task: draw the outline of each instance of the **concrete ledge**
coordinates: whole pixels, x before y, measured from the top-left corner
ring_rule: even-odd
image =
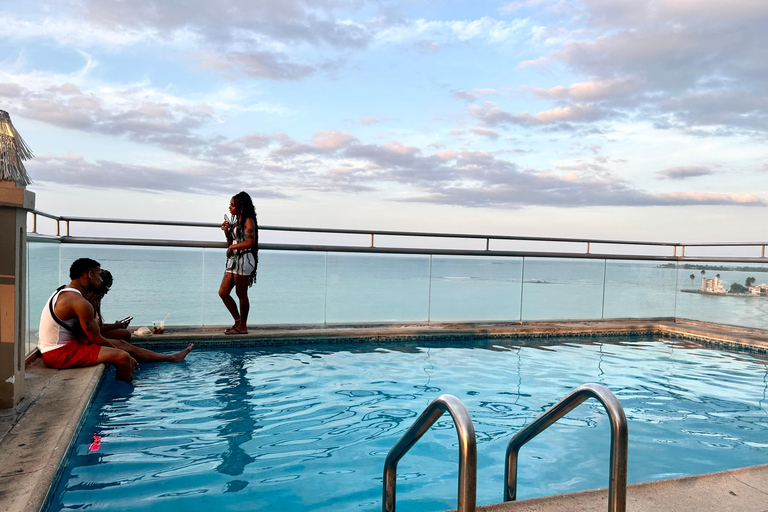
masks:
[[[734,512],[768,512],[768,464],[746,468],[629,485],[627,489],[627,512],[702,512],[711,511]],[[476,507],[478,512],[592,512],[608,510],[608,489],[599,489]]]
[[[4,414],[0,422],[2,426],[0,444],[2,459],[0,463],[0,512],[39,512],[61,464],[79,427],[81,419],[103,374],[104,365],[63,371],[46,368],[39,359],[26,369],[27,391],[20,405],[22,410]]]

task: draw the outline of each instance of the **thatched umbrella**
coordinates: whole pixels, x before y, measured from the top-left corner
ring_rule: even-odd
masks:
[[[31,151],[19,134],[11,122],[10,115],[5,110],[0,110],[0,181],[12,181],[24,187],[32,183],[22,162],[22,161],[31,159],[33,155]]]

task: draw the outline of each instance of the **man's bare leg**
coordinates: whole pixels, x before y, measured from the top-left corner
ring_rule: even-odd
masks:
[[[116,379],[125,381],[130,383],[133,378],[135,369],[138,369],[138,363],[130,354],[123,350],[109,347],[101,346],[97,358],[97,363],[102,363],[113,364],[116,368]]]
[[[140,363],[171,362],[179,362],[183,360],[192,349],[194,345],[191,343],[183,350],[174,354],[162,354],[146,349],[135,346],[123,340],[108,339],[116,348],[128,353]]]

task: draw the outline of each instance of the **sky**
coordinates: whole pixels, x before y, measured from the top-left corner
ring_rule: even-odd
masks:
[[[768,3],[764,0],[523,0],[519,1],[189,0],[73,0],[57,2],[30,0],[0,6],[0,103],[36,156],[26,164],[39,210],[60,215],[221,222],[231,196],[244,189],[254,198],[261,225],[446,232],[678,242],[764,242],[768,214],[768,58]]]

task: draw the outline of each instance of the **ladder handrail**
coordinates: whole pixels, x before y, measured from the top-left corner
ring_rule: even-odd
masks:
[[[595,398],[601,402],[608,413],[611,424],[610,471],[608,512],[625,512],[626,506],[628,433],[626,417],[619,401],[611,391],[599,384],[589,383],[577,388],[547,411],[517,433],[508,443],[506,456],[504,501],[516,500],[518,451],[523,445],[589,398]]]
[[[477,463],[476,440],[473,424],[466,408],[460,400],[451,394],[443,394],[433,400],[393,447],[386,457],[383,476],[384,483],[382,508],[383,512],[395,512],[396,498],[396,477],[397,463],[440,417],[446,410],[450,413],[457,431],[459,443],[459,465],[458,498],[457,512],[474,512],[476,507],[476,470]]]

